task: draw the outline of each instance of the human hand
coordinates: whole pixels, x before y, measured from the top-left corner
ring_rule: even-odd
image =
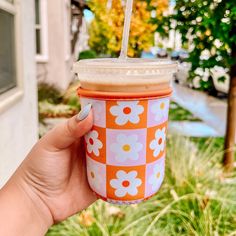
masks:
[[[43,218],[44,222],[48,227],[54,223],[61,221],[87,207],[96,200],[96,196],[92,192],[87,182],[85,164],[85,152],[83,148],[82,136],[88,132],[92,126],[92,118],[91,105],[87,105],[79,115],[75,116],[63,123],[58,125],[38,141],[21,165],[9,181],[5,188],[11,189],[18,188],[17,192],[22,192],[35,208],[34,210],[39,217]]]

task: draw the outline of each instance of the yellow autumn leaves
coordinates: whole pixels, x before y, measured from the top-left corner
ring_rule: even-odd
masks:
[[[90,38],[89,41],[89,46],[97,52],[103,54],[108,54],[114,56],[118,55],[121,47],[122,33],[123,29],[125,1],[119,0],[90,0],[89,5],[95,16],[90,26],[89,31]],[[132,20],[131,23],[131,28],[129,42],[128,56],[132,57],[136,57],[140,55],[143,50],[147,50],[153,45],[154,37],[154,33],[156,29],[156,25],[155,25],[150,22],[151,16],[151,12],[148,8],[147,2],[144,0],[134,0]],[[168,8],[168,0],[152,0],[150,4],[155,10],[156,12],[156,16],[161,16],[163,12]],[[111,1],[111,7],[109,7],[108,1]]]

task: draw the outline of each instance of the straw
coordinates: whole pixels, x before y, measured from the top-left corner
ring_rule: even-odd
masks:
[[[130,28],[131,18],[132,14],[133,0],[127,0],[126,3],[125,16],[123,32],[122,42],[120,54],[119,59],[125,59],[127,58],[128,46],[129,36]]]

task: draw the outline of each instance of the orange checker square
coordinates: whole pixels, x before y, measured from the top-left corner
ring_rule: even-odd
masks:
[[[107,128],[118,129],[129,129],[146,128],[147,126],[147,104],[148,104],[147,100],[123,100],[117,101],[109,100],[107,101],[106,102],[106,126]]]
[[[144,198],[145,190],[145,165],[128,167],[123,167],[113,166],[107,165],[106,169],[107,175],[107,181],[106,185],[107,189],[107,198],[114,200],[135,200]]]
[[[102,163],[106,163],[106,129],[101,127],[93,126],[93,127],[85,136],[85,146],[87,155],[98,162]]]
[[[147,128],[147,132],[146,155],[146,162],[149,163],[150,163],[157,160],[162,157],[165,152],[166,146],[166,142],[167,126],[168,122],[164,122],[163,124],[153,127]]]

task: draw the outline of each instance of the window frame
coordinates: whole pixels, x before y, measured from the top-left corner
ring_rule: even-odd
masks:
[[[14,17],[14,22],[15,40],[14,38],[15,46],[15,55],[16,77],[16,86],[8,90],[1,94],[0,95],[0,114],[1,114],[6,110],[10,108],[16,103],[23,98],[24,93],[23,78],[23,67],[22,60],[23,62],[22,55],[21,47],[20,43],[22,38],[21,19],[20,4],[20,0],[14,0],[14,3],[7,2],[6,0],[0,0],[0,8],[5,11],[13,15]]]
[[[71,30],[70,26],[71,18],[70,8],[71,10],[70,2],[69,0],[65,0],[64,11],[64,20],[65,34],[65,41],[64,39],[65,45],[65,61],[68,61],[71,57],[71,47],[70,42]]]
[[[48,52],[48,13],[47,0],[39,0],[39,14],[40,24],[36,26],[36,22],[34,23],[35,27],[35,35],[36,33],[36,29],[40,29],[40,33],[41,39],[40,37],[41,51],[43,53],[39,54],[38,55],[36,51],[36,62],[46,63],[49,59]]]

